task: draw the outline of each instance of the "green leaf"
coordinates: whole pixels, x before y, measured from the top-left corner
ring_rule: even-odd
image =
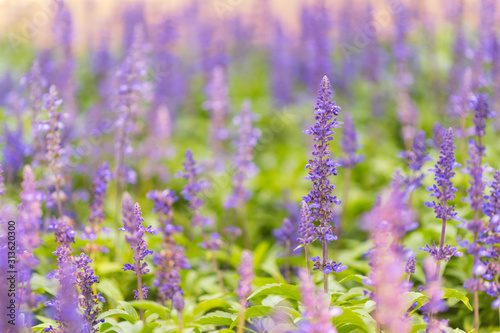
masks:
[[[424,294],[416,292],[405,292],[403,295],[405,296],[406,300],[403,313],[400,315],[404,315],[411,307],[417,301],[417,305],[413,308],[412,308],[410,313],[412,313],[422,306],[427,301],[427,297]]]
[[[103,319],[112,316],[121,318],[131,323],[135,323],[136,322],[136,318],[125,311],[120,309],[111,309],[99,315],[98,319]]]
[[[285,284],[269,284],[260,288],[252,293],[248,298],[249,300],[253,298],[258,296],[277,295],[289,298],[296,300],[300,300],[300,296],[299,287],[294,285]]]
[[[220,308],[223,309],[227,309],[229,306],[228,302],[224,300],[218,299],[212,299],[205,301],[201,302],[197,305],[193,311],[193,314],[196,316],[206,313],[214,309]]]
[[[55,326],[53,325],[55,324],[43,323],[32,327],[32,331],[35,332],[43,332],[43,329],[48,328],[51,326]],[[56,325],[57,327],[59,326],[57,325]]]
[[[105,298],[111,303],[113,307],[117,307],[119,301],[124,301],[124,298],[120,290],[117,285],[117,283],[115,280],[107,279],[103,279],[97,286],[97,290],[101,292],[106,296]]]
[[[45,317],[40,315],[35,315],[36,319],[37,319],[43,323],[56,324],[56,321],[50,318]]]
[[[160,317],[165,320],[168,319],[168,314],[170,313],[170,309],[155,302],[147,300],[143,300],[141,301],[132,301],[128,303],[132,307],[144,310],[147,310],[158,315]]]
[[[342,283],[350,281],[355,281],[360,283],[363,284],[363,280],[367,277],[366,276],[357,274],[352,274],[354,275],[349,275],[345,277],[339,281],[338,282],[339,284]]]
[[[444,294],[443,298],[445,299],[450,298],[455,298],[459,300],[471,311],[473,311],[473,309],[469,301],[468,297],[467,297],[462,293],[458,291],[459,290],[445,288],[444,290]]]
[[[424,330],[428,327],[427,326],[426,324],[414,324],[411,329],[410,333],[416,333],[422,330]]]
[[[137,312],[132,305],[127,302],[123,301],[119,301],[118,303],[122,306],[127,313],[136,319],[137,322],[140,318]]]
[[[216,311],[201,317],[194,322],[201,325],[229,326],[232,324],[233,320],[232,315],[226,312],[220,311]]]
[[[343,311],[341,315],[333,319],[335,326],[337,329],[338,333],[348,333],[353,332],[353,326],[360,328],[364,332],[374,332],[374,327],[370,327],[365,321],[365,316],[367,321],[372,318],[367,314],[363,314],[362,312],[354,311],[346,307],[341,308]]]
[[[112,324],[108,322],[105,322],[101,324],[99,332],[104,332],[113,327],[113,325]]]

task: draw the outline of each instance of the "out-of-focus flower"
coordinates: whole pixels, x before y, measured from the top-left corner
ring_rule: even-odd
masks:
[[[344,128],[343,135],[341,141],[341,146],[346,157],[340,160],[340,164],[344,167],[353,167],[364,160],[364,156],[358,155],[357,150],[359,149],[357,135],[351,113],[346,113],[344,124]]]
[[[315,228],[311,215],[312,215],[310,207],[305,201],[302,201],[301,206],[301,219],[299,224],[299,228],[298,232],[302,237],[298,238],[297,240],[300,244],[305,245],[312,243],[316,239]]]
[[[482,139],[486,134],[486,119],[496,116],[496,112],[490,111],[489,106],[487,101],[487,97],[488,97],[486,93],[483,93],[474,95],[470,102],[470,107],[474,112],[474,116],[475,134],[478,138],[478,147],[482,156],[485,154],[485,147]]]
[[[332,323],[332,318],[338,316],[342,313],[341,309],[337,307],[330,308],[330,299],[327,295],[320,291],[317,291],[309,275],[306,270],[299,270],[300,288],[304,310],[302,314],[302,320],[298,323],[299,329],[295,332],[306,333],[335,333],[337,332]]]
[[[253,121],[255,120],[255,116],[251,111],[250,101],[246,100],[242,106],[240,115],[234,119],[235,125],[239,125],[239,134],[237,139],[234,144],[236,151],[233,163],[233,167],[235,171],[233,178],[233,191],[227,199],[224,205],[225,208],[241,208],[248,200],[250,195],[246,187],[247,180],[257,172],[257,167],[252,163],[253,155],[253,151],[261,132],[253,126]]]
[[[204,108],[210,111],[210,134],[209,141],[214,153],[214,161],[216,162],[223,158],[222,150],[224,142],[228,139],[229,133],[226,127],[227,118],[229,114],[228,86],[227,88],[225,73],[223,67],[217,66],[212,70],[210,83],[207,88],[209,98],[203,105]]]
[[[411,150],[402,152],[399,156],[405,159],[407,163],[408,167],[413,174],[405,179],[405,184],[410,192],[414,190],[421,185],[424,174],[420,172],[425,162],[431,159],[425,151],[425,131],[421,131],[415,136]]]
[[[51,194],[53,200],[57,202],[59,209],[61,203],[68,198],[62,189],[66,181],[63,170],[63,165],[61,158],[63,151],[61,140],[61,133],[63,128],[62,115],[60,109],[62,102],[58,95],[56,87],[52,85],[49,90],[49,94],[45,97],[44,108],[48,114],[49,120],[48,124],[49,128],[46,138],[46,159],[48,162],[48,166],[52,173],[51,184],[56,188]]]
[[[173,224],[173,203],[179,199],[172,190],[168,189],[162,191],[151,191],[146,196],[154,202],[154,207],[153,211],[159,214],[159,218],[162,228],[163,236],[162,249],[153,256],[153,262],[157,267],[155,274],[156,277],[153,283],[159,289],[158,294],[159,298],[164,302],[170,299],[174,301],[173,297],[179,293],[181,302],[183,292],[180,286],[181,280],[178,271],[182,269],[189,269],[190,265],[184,253],[183,247],[176,244],[174,237],[175,233],[182,231],[182,228]]]

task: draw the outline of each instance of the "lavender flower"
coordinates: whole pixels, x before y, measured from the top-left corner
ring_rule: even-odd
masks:
[[[412,172],[412,175],[408,177],[405,181],[406,185],[410,192],[414,190],[421,185],[424,175],[420,172],[423,166],[426,161],[430,160],[429,156],[425,151],[425,131],[420,131],[416,136],[413,143],[411,151],[402,152],[399,156],[405,159],[407,163],[408,167]]]
[[[427,187],[427,191],[433,192],[429,195],[436,198],[438,202],[434,201],[425,203],[425,207],[433,208],[437,219],[442,220],[442,231],[438,250],[433,242],[432,249],[427,243],[426,248],[420,248],[421,250],[428,251],[431,256],[436,260],[443,260],[447,261],[451,259],[451,256],[462,256],[461,252],[457,252],[455,247],[449,245],[445,246],[444,244],[446,223],[450,220],[456,218],[455,206],[448,203],[454,200],[457,189],[453,186],[451,179],[455,176],[454,168],[460,166],[456,161],[454,153],[455,146],[453,144],[454,138],[453,131],[450,127],[444,136],[444,140],[441,146],[441,153],[438,161],[433,168],[428,170],[434,172],[436,184]]]
[[[33,255],[33,250],[41,245],[42,241],[40,236],[41,220],[42,214],[41,203],[43,199],[43,193],[37,190],[37,183],[35,180],[35,176],[30,166],[26,165],[23,170],[23,181],[21,185],[23,190],[20,194],[22,202],[18,207],[19,213],[19,219],[20,231],[22,235],[19,240],[19,255],[21,266],[20,282],[26,287],[22,292],[23,301],[30,309],[36,307],[38,299],[37,294],[31,290],[30,279],[31,281],[31,271],[39,264],[39,260]]]
[[[241,263],[238,267],[238,271],[241,278],[238,285],[237,295],[238,294],[240,301],[241,310],[240,311],[240,317],[238,326],[237,333],[241,333],[244,331],[245,319],[245,312],[248,305],[246,304],[248,303],[247,299],[251,292],[252,291],[251,284],[254,277],[253,266],[253,259],[252,254],[249,250],[245,250],[242,252]]]
[[[479,236],[485,231],[485,227],[480,215],[481,210],[483,206],[484,198],[483,168],[481,164],[484,149],[481,148],[481,137],[479,134],[479,145],[474,141],[469,141],[469,151],[468,172],[471,177],[470,186],[468,190],[470,205],[474,213],[474,218],[466,223],[466,228],[473,233],[473,242],[469,244],[467,253],[473,256],[473,278],[464,282],[464,287],[474,294],[474,315],[475,331],[479,331],[479,308],[478,291],[484,289],[483,281],[478,277],[486,272],[486,267],[480,260],[481,247],[478,241]]]
[[[31,151],[31,147],[24,142],[23,141],[23,132],[20,125],[18,129],[12,130],[7,126],[4,126],[4,138],[3,142],[4,146],[2,150],[5,171],[9,178],[11,178],[18,173],[19,170],[23,167],[25,158]]]
[[[405,272],[408,274],[414,274],[415,272],[415,264],[416,266],[415,256],[411,255],[407,260],[405,268]]]
[[[249,178],[256,174],[257,170],[256,166],[252,163],[253,155],[253,150],[257,143],[257,140],[260,135],[259,130],[253,127],[253,123],[255,116],[251,111],[251,107],[250,103],[247,99],[242,106],[240,115],[234,119],[235,124],[240,126],[238,138],[235,143],[236,154],[234,158],[233,165],[235,172],[233,178],[233,191],[227,199],[224,205],[225,209],[232,208],[241,208],[248,200],[250,195],[245,186],[248,178]]]
[[[158,296],[162,302],[171,299],[178,293],[182,296],[183,292],[180,286],[181,280],[178,271],[181,269],[189,269],[190,265],[184,254],[184,250],[181,246],[177,245],[174,239],[174,234],[183,230],[181,228],[172,224],[173,214],[173,203],[179,199],[172,190],[167,189],[163,191],[152,191],[146,196],[154,202],[154,212],[159,213],[160,217],[159,219],[162,226],[163,237],[162,250],[153,256],[153,262],[157,267],[155,274],[154,286],[159,288]]]
[[[210,136],[209,141],[214,153],[214,161],[221,161],[223,145],[229,134],[226,128],[226,119],[229,113],[228,108],[229,104],[228,95],[228,90],[224,70],[222,67],[217,66],[212,70],[210,83],[207,88],[209,97],[207,101],[203,105],[204,108],[210,111]]]
[[[481,148],[476,145],[474,141],[469,141],[469,151],[468,172],[471,177],[470,186],[468,189],[469,199],[470,206],[475,213],[474,219],[473,219],[467,223],[467,229],[475,234],[481,233],[484,229],[483,221],[480,219],[479,213],[483,207],[484,201],[484,191],[485,185],[483,181],[483,168],[481,165]]]
[[[49,118],[48,127],[49,125],[49,130],[46,136],[46,148],[47,146],[46,158],[48,162],[48,166],[52,173],[51,183],[56,188],[51,194],[53,200],[56,201],[59,209],[59,214],[62,215],[61,202],[65,201],[68,198],[62,189],[65,183],[65,179],[63,171],[63,165],[61,161],[61,157],[63,150],[61,143],[61,133],[63,126],[60,108],[62,101],[59,97],[56,87],[52,85],[49,90],[49,93],[45,99],[44,107],[48,114]]]
[[[249,250],[245,250],[242,252],[241,263],[238,267],[239,277],[240,275],[240,281],[239,281],[237,293],[240,299],[240,303],[244,306],[246,305],[247,299],[251,292],[251,284],[254,276],[253,269],[253,259],[252,254]]]
[[[90,267],[90,263],[92,262],[86,254],[81,253],[80,256],[75,258],[74,265],[77,271],[76,274],[76,283],[80,291],[79,304],[83,311],[83,316],[85,332],[89,332],[96,333],[100,331],[95,327],[97,324],[104,321],[104,319],[98,320],[97,318],[101,310],[98,305],[98,301],[105,302],[105,300],[101,295],[101,293],[95,294],[92,288],[94,284],[99,283],[99,277],[94,274],[94,270]]]
[[[193,155],[190,149],[187,149],[185,155],[185,160],[183,164],[184,168],[184,172],[178,172],[175,176],[185,178],[188,182],[181,192],[184,198],[189,201],[189,207],[192,212],[193,210],[192,227],[210,225],[214,222],[200,214],[199,211],[203,204],[203,200],[199,195],[202,190],[208,187],[207,183],[197,178],[203,169],[196,165],[196,161],[193,159]]]
[[[96,236],[101,230],[101,226],[100,226],[103,222],[105,217],[104,210],[104,202],[106,195],[108,184],[111,180],[112,174],[107,163],[103,162],[97,171],[93,183],[93,190],[94,200],[91,206],[90,205],[91,213],[89,219],[91,225],[87,227],[87,238],[90,239],[95,240]]]
[[[406,200],[405,193],[398,184],[394,183],[388,194],[383,200],[379,198],[374,209],[365,216],[365,224],[370,230],[375,246],[369,253],[371,270],[366,283],[375,288],[371,298],[376,302],[375,318],[379,324],[389,332],[408,332],[411,326],[407,318],[393,313],[404,313],[406,300],[403,293],[407,291],[409,285],[403,278],[405,271],[405,262],[402,247],[398,245],[407,231],[414,227],[414,215]]]
[[[116,125],[118,129],[116,140],[117,161],[116,172],[117,181],[120,187],[123,186],[123,182],[126,180],[124,163],[125,155],[131,153],[132,149],[130,139],[130,134],[134,129],[136,121],[141,113],[141,103],[144,99],[145,89],[144,81],[147,74],[147,62],[145,56],[145,50],[143,32],[141,26],[136,26],[134,33],[134,41],[126,57],[120,66],[116,74],[118,80],[117,103],[116,108],[118,115]]]
[[[338,307],[330,308],[330,298],[325,294],[319,291],[317,291],[308,273],[304,270],[299,270],[300,285],[300,289],[302,297],[302,302],[304,309],[302,316],[303,320],[298,323],[299,328],[295,332],[304,333],[337,333],[336,329],[332,326],[332,318],[341,314],[342,310]]]
[[[54,253],[58,257],[57,260],[58,269],[56,270],[48,276],[49,279],[55,277],[59,280],[59,289],[55,300],[46,301],[45,306],[52,306],[56,308],[56,313],[54,317],[59,326],[46,328],[42,331],[56,333],[81,332],[81,329],[84,325],[81,315],[77,312],[78,306],[78,297],[74,282],[75,280],[75,269],[71,255],[72,249],[61,244]]]
[[[340,160],[340,164],[345,167],[351,168],[364,160],[364,157],[360,155],[357,155],[357,151],[359,148],[357,140],[357,135],[351,113],[347,113],[345,117],[344,125],[344,129],[343,136],[341,140],[341,146],[344,152],[345,156],[344,158]]]
[[[311,180],[313,184],[312,189],[308,195],[303,198],[305,202],[309,204],[312,209],[311,220],[320,222],[322,228],[331,225],[333,213],[331,207],[332,202],[338,205],[341,203],[336,196],[332,196],[332,190],[336,187],[330,183],[329,177],[337,174],[336,168],[338,165],[334,160],[330,159],[329,142],[334,139],[330,136],[334,133],[333,128],[339,128],[341,123],[334,117],[338,115],[340,108],[331,101],[331,97],[332,93],[330,83],[326,75],[322,81],[321,87],[317,101],[315,111],[315,115],[316,123],[308,130],[302,131],[306,134],[313,135],[315,141],[313,154],[314,158],[310,160],[306,167],[309,171],[309,176],[304,178]],[[322,241],[326,240],[330,241],[336,239],[330,234],[317,233],[318,238]]]
[[[312,214],[310,206],[303,200],[301,203],[301,218],[298,231],[301,237],[296,240],[302,245],[306,246],[311,243],[316,239],[315,228],[312,218]]]
[[[314,230],[318,238],[322,243],[323,253],[322,269],[325,272],[330,270],[327,267],[327,242],[337,239],[333,232],[333,212],[331,206],[332,203],[339,205],[340,203],[336,196],[332,196],[332,192],[335,186],[330,183],[329,177],[337,174],[336,166],[340,166],[332,159],[330,159],[329,142],[334,139],[331,135],[334,133],[333,129],[340,127],[341,122],[337,122],[337,116],[340,109],[331,99],[332,92],[330,83],[326,75],[322,81],[316,105],[315,114],[316,123],[308,130],[303,131],[305,134],[314,135],[314,150],[312,153],[315,159],[310,159],[305,169],[309,169],[308,175],[305,179],[311,180],[313,184],[312,189],[308,195],[302,198],[312,208],[311,217],[311,222],[317,221],[320,225]],[[324,273],[324,283],[325,293],[327,290],[327,273]]]
[[[444,323],[434,318],[432,315],[436,313],[446,311],[446,306],[443,300],[444,295],[444,291],[442,288],[442,281],[439,277],[439,270],[434,261],[427,257],[424,263],[424,269],[426,276],[426,284],[425,293],[430,301],[420,309],[427,314],[428,328],[428,332],[442,332],[443,326]]]
[[[478,138],[478,147],[482,156],[484,156],[485,151],[485,147],[483,143],[482,139],[486,134],[486,119],[496,116],[495,112],[489,110],[486,92],[481,94],[477,94],[472,98],[470,103],[470,107],[474,112],[474,117],[475,133]]]
[[[281,227],[273,230],[273,235],[276,239],[278,244],[282,246],[287,246],[285,247],[289,248],[291,243],[295,238],[294,238],[296,230],[295,229],[290,219],[288,218],[284,218],[283,223]]]
[[[272,91],[275,102],[278,107],[281,107],[290,103],[293,99],[293,60],[294,62],[289,45],[289,39],[285,34],[279,22],[278,21],[275,25],[274,41],[271,48],[271,66],[272,64],[271,81]]]
[[[122,207],[124,227],[120,228],[119,230],[128,232],[130,234],[125,236],[126,239],[134,253],[133,257],[134,261],[133,264],[126,263],[123,268],[124,271],[131,270],[136,274],[138,287],[134,292],[136,300],[141,300],[147,297],[147,292],[149,288],[146,288],[142,283],[142,275],[143,275],[149,272],[148,265],[144,260],[146,256],[151,254],[154,252],[147,248],[147,244],[144,239],[144,234],[147,233],[153,234],[154,230],[149,225],[146,229],[143,224],[144,220],[142,216],[140,205],[137,203],[134,204],[129,194],[125,192],[122,198]]]

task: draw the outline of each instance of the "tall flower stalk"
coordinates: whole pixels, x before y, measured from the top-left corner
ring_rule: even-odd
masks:
[[[204,228],[213,224],[213,220],[201,215],[200,210],[203,205],[203,200],[200,196],[202,190],[208,187],[208,184],[198,178],[202,170],[197,164],[190,149],[188,149],[185,154],[185,160],[183,164],[184,168],[184,172],[179,172],[175,175],[186,179],[187,183],[184,187],[181,193],[185,199],[189,202],[189,207],[193,214],[191,225],[194,229],[200,229],[203,239],[202,247],[209,251],[213,263],[214,269],[218,278],[220,286],[224,291],[224,281],[220,271],[215,253],[220,247],[222,242],[218,233],[212,232],[209,236]]]
[[[250,294],[252,290],[251,285],[254,276],[253,267],[253,259],[252,254],[249,250],[245,250],[242,252],[241,263],[238,267],[238,271],[240,276],[237,293],[239,297],[240,301],[240,312],[237,333],[243,333],[245,326],[246,310],[248,306],[248,302],[247,299]]]
[[[153,251],[147,248],[148,245],[144,239],[145,232],[152,234],[155,232],[151,226],[144,227],[141,209],[140,205],[137,203],[134,204],[129,194],[125,192],[122,199],[122,207],[124,227],[118,229],[128,233],[125,238],[133,251],[133,257],[134,261],[132,264],[128,263],[122,268],[124,271],[131,270],[136,274],[137,280],[137,290],[133,291],[136,300],[142,300],[147,297],[149,287],[142,283],[142,276],[149,272],[148,266],[145,260],[145,256],[153,254]],[[141,312],[141,320],[142,318],[142,310]]]
[[[394,182],[387,197],[383,200],[379,199],[375,207],[365,218],[365,222],[369,229],[375,246],[369,253],[371,272],[365,283],[374,287],[372,298],[377,304],[374,317],[377,321],[379,333],[382,327],[389,332],[409,332],[411,327],[409,318],[401,315],[405,310],[406,301],[404,295],[408,290],[409,284],[404,279],[406,265],[404,255],[400,243],[407,231],[412,228],[414,215],[407,203],[406,193],[399,185]]]
[[[437,201],[426,202],[425,206],[433,209],[436,215],[436,218],[442,221],[441,236],[437,248],[434,242],[431,248],[428,243],[425,248],[420,249],[426,251],[436,260],[439,272],[439,269],[441,260],[448,261],[454,256],[462,256],[461,252],[457,251],[457,248],[450,245],[445,246],[445,235],[447,222],[456,218],[455,205],[449,204],[455,199],[457,190],[453,185],[452,179],[456,174],[454,169],[460,166],[456,161],[454,151],[456,147],[454,145],[454,136],[452,128],[449,128],[445,134],[443,143],[441,145],[441,150],[439,160],[431,170],[435,175],[434,179],[436,183],[431,186],[427,187],[427,191],[431,192],[430,196],[435,197]]]
[[[179,199],[171,189],[166,189],[162,191],[155,190],[148,193],[146,196],[154,202],[154,207],[153,211],[159,215],[160,229],[163,237],[161,251],[156,253],[153,257],[153,263],[157,268],[155,273],[156,277],[153,283],[158,289],[158,297],[164,303],[168,300],[172,300],[172,306],[174,302],[174,296],[179,303],[182,299],[183,291],[180,284],[181,282],[179,272],[182,269],[189,269],[190,267],[188,260],[184,254],[184,250],[182,246],[176,244],[174,237],[176,233],[182,232],[182,228],[173,224],[173,204]]]
[[[304,310],[302,314],[302,319],[298,324],[298,329],[294,332],[301,333],[335,333],[337,332],[332,323],[332,318],[341,314],[342,310],[337,307],[330,308],[330,299],[327,294],[321,291],[317,291],[315,286],[311,280],[310,274],[304,270],[299,270],[300,288]]]
[[[484,197],[486,201],[483,207],[483,213],[489,217],[488,227],[484,233],[479,237],[479,241],[483,244],[481,252],[485,258],[482,261],[486,268],[486,270],[483,275],[483,279],[488,280],[491,280],[485,283],[485,290],[487,294],[495,298],[492,304],[492,307],[499,308],[499,318],[500,316],[500,285],[499,281],[500,275],[500,239],[499,235],[500,231],[500,172],[496,171],[494,175],[494,179],[491,185],[490,195]]]
[[[21,272],[20,276],[21,288],[21,298],[23,303],[27,304],[29,311],[37,306],[38,301],[36,293],[31,290],[31,280],[32,270],[39,264],[39,260],[35,256],[33,251],[42,244],[41,234],[40,230],[41,224],[42,211],[41,206],[43,198],[43,193],[37,189],[38,186],[33,171],[29,165],[26,165],[23,170],[23,181],[21,185],[23,190],[20,194],[22,202],[18,207],[20,228],[22,236],[19,240],[20,250],[20,254]],[[32,318],[29,318],[26,321],[30,326]],[[27,316],[31,316],[30,312]]]
[[[310,206],[304,201],[302,201],[301,206],[301,216],[298,233],[302,236],[296,240],[303,246],[304,246],[306,263],[307,269],[308,274],[311,275],[310,262],[310,258],[309,245],[316,239],[315,226],[312,219],[312,214]]]
[[[118,89],[116,99],[117,122],[116,123],[117,130],[116,143],[116,167],[115,171],[116,185],[116,216],[118,216],[120,198],[124,189],[126,179],[125,160],[126,155],[131,153],[133,150],[131,143],[131,135],[135,128],[137,120],[141,112],[141,103],[143,100],[145,91],[144,82],[147,71],[147,63],[145,58],[143,34],[142,27],[138,25],[134,31],[134,41],[121,65],[116,73]],[[116,243],[120,244],[119,236]]]
[[[322,259],[315,258],[315,263],[314,270],[321,270],[324,275],[324,289],[326,293],[328,289],[328,274],[333,271],[340,272],[344,266],[339,266],[333,261],[328,259],[328,243],[338,238],[334,235],[332,203],[339,205],[341,201],[331,194],[335,186],[330,183],[329,177],[337,174],[336,168],[338,165],[334,160],[330,158],[330,146],[329,142],[333,139],[334,128],[339,128],[341,123],[337,121],[336,117],[340,109],[331,99],[332,95],[331,85],[329,79],[325,76],[322,81],[317,99],[315,111],[315,117],[316,123],[303,133],[314,136],[313,157],[305,167],[309,169],[308,176],[304,178],[312,181],[312,189],[308,195],[302,198],[311,207],[311,222],[318,222],[319,226],[315,228],[317,239],[322,243]]]
[[[224,68],[221,66],[217,66],[212,70],[210,82],[207,88],[208,92],[208,99],[203,106],[210,111],[210,130],[209,143],[213,150],[214,156],[212,167],[213,167],[217,170],[223,167],[224,156],[223,155],[223,146],[229,135],[226,124],[229,113],[228,109],[229,105],[228,90]]]
[[[103,162],[97,171],[93,183],[93,204],[90,206],[91,212],[86,230],[86,237],[92,242],[85,248],[90,251],[90,256],[91,262],[94,258],[96,252],[103,248],[95,244],[96,237],[102,230],[102,224],[104,221],[105,216],[104,211],[104,202],[109,183],[112,177],[112,174],[107,163]]]
[[[99,306],[99,301],[104,303],[105,301],[100,292],[95,294],[93,290],[93,285],[99,283],[99,277],[94,274],[94,270],[90,266],[92,260],[85,254],[81,252],[80,256],[75,258],[74,266],[77,271],[76,274],[76,284],[80,291],[80,295],[78,299],[79,304],[83,311],[83,319],[85,332],[92,333],[98,333],[99,329],[95,327],[99,323],[104,322],[104,318],[99,320],[97,318],[101,310]]]
[[[241,112],[234,120],[235,124],[239,126],[238,138],[235,140],[234,145],[236,152],[232,165],[235,171],[233,177],[233,190],[224,203],[224,208],[228,209],[233,208],[237,210],[240,216],[240,221],[244,236],[245,247],[249,248],[251,244],[246,211],[246,204],[250,197],[250,193],[247,188],[248,179],[254,176],[257,172],[257,168],[252,161],[254,153],[254,148],[260,135],[259,130],[254,127],[255,115],[252,113],[250,101],[246,100],[242,104]]]
[[[486,268],[480,260],[481,247],[478,242],[478,236],[486,230],[482,218],[481,210],[483,206],[484,196],[483,168],[481,164],[481,148],[473,140],[469,144],[469,153],[468,170],[471,177],[470,186],[468,190],[470,205],[474,213],[474,218],[466,223],[466,229],[473,233],[473,242],[469,244],[467,253],[473,256],[473,277],[465,282],[463,286],[473,293],[474,301],[474,321],[475,331],[479,332],[479,297],[478,292],[483,289],[483,282],[479,277],[486,272]]]

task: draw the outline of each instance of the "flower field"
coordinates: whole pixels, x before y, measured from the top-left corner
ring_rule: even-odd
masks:
[[[88,1],[4,1],[0,34],[0,234],[0,332],[98,333],[228,332],[245,333],[377,333],[500,332],[500,121],[495,111],[500,105],[500,42],[497,0],[416,1],[390,0],[372,1],[280,0]]]

